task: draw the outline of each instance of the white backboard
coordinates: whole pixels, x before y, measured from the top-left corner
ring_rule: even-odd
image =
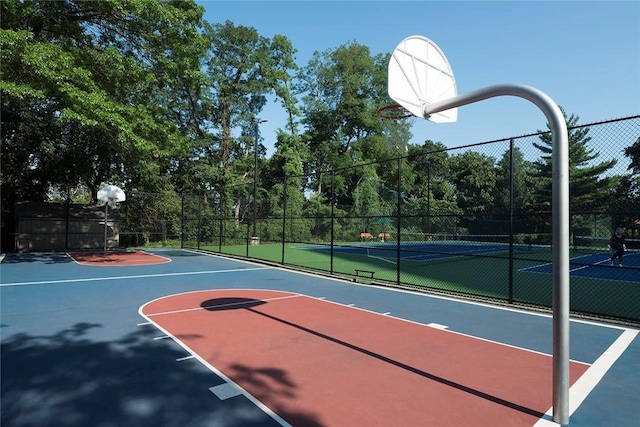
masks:
[[[397,46],[393,53],[388,66],[388,91],[391,98],[416,116],[424,118],[436,123],[453,122],[457,121],[457,107],[425,117],[424,106],[457,96],[457,92],[454,75],[444,54],[436,44],[424,36],[415,35],[406,38]]]
[[[114,185],[108,185],[103,187],[98,191],[97,196],[98,200],[107,202],[109,201],[122,202],[126,200],[126,196],[123,190],[118,187]]]

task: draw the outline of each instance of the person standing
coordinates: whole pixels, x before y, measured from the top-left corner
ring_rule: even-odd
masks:
[[[616,258],[618,259],[618,265],[622,268],[622,261],[624,252],[626,249],[625,239],[624,232],[624,228],[618,227],[615,232],[611,237],[608,245],[610,249],[612,254],[610,260],[610,265],[614,265],[613,263]]]

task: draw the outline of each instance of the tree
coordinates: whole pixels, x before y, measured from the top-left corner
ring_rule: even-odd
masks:
[[[640,136],[631,146],[630,146],[625,149],[624,154],[630,158],[630,163],[628,167],[629,170],[636,174],[640,174]]]
[[[589,135],[590,129],[586,127],[578,126],[579,117],[573,114],[568,118],[563,109],[568,131],[569,153],[569,188],[571,204],[571,210],[576,211],[606,206],[609,200],[614,181],[611,177],[604,176],[616,163],[616,159],[595,163],[600,154],[587,146],[591,139]],[[533,145],[543,153],[539,161],[534,162],[535,171],[531,176],[539,182],[535,197],[538,208],[550,208],[551,203],[552,173],[552,142],[550,133],[540,131],[540,142]]]
[[[386,74],[386,68],[380,59],[371,56],[368,47],[353,42],[325,52],[315,52],[308,65],[302,69],[298,75],[297,93],[303,95],[302,122],[306,128],[304,137],[307,142],[311,156],[305,166],[305,172],[314,175],[309,187],[321,194],[326,192],[327,177],[324,172],[330,169],[339,169],[357,160],[354,156],[363,152],[353,151],[354,144],[376,132],[380,128],[376,115],[376,100],[382,99],[378,96],[385,92],[381,76]],[[350,181],[338,175],[335,182],[340,197],[350,193],[345,186]]]
[[[532,162],[525,160],[522,150],[514,145],[513,150],[506,150],[496,166],[497,177],[494,195],[495,210],[497,214],[491,233],[509,232],[508,222],[511,218],[511,214],[515,215],[517,231],[528,231],[531,220],[527,214],[534,203],[533,190],[537,185],[533,178],[534,168]],[[513,200],[511,200],[511,188],[513,184]],[[510,204],[513,203],[513,210]]]
[[[91,191],[93,201],[101,183],[113,181],[135,187],[163,182],[159,157],[169,158],[187,147],[187,141],[164,108],[171,97],[168,89],[174,81],[168,78],[172,63],[183,73],[190,73],[194,68],[181,68],[166,56],[194,41],[203,10],[192,1],[172,1],[132,0],[124,3],[107,0],[85,1],[76,0],[45,2],[8,0],[1,2],[2,24],[0,39],[3,66],[1,72],[3,154],[16,160],[3,175],[3,202],[8,204],[28,194],[30,199],[46,200],[48,193],[62,187],[84,186]],[[31,155],[24,151],[27,140]],[[18,177],[29,170],[27,179]]]
[[[457,219],[451,215],[461,213],[455,202],[455,190],[450,179],[450,159],[445,145],[440,142],[434,142],[428,139],[421,146],[409,145],[407,163],[410,172],[403,174],[403,179],[408,187],[407,192],[407,199],[412,201],[403,206],[403,214],[412,217],[412,228],[419,232],[449,232],[456,228]]]
[[[490,212],[494,206],[494,199],[496,180],[496,175],[495,160],[481,153],[468,151],[462,154],[457,155],[451,158],[451,178],[456,190],[456,198],[457,204],[466,215],[473,216],[479,214]]]
[[[260,36],[254,28],[234,25],[230,20],[222,24],[205,24],[205,35],[207,39],[207,58],[205,66],[208,79],[200,120],[206,127],[206,135],[194,145],[191,158],[185,161],[190,171],[202,186],[213,188],[237,188],[236,192],[225,197],[233,206],[236,224],[240,223],[241,211],[247,207],[243,184],[253,179],[254,162],[255,156],[263,158],[266,152],[265,147],[255,141],[260,138],[257,120],[267,100],[267,94],[274,93],[289,109],[291,118],[289,124],[293,128],[295,123],[293,101],[288,88],[290,78],[288,73],[295,65],[292,60],[293,50],[289,41],[283,36],[276,36],[273,40]],[[258,152],[253,151],[256,144]]]

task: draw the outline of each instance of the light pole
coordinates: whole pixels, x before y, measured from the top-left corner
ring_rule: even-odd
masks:
[[[259,129],[259,124],[262,123],[267,122],[267,120],[254,118],[254,130],[255,134],[254,145],[254,172],[253,195],[253,233],[251,241],[252,244],[259,244],[259,238],[257,235],[257,191],[258,169],[258,151]]]

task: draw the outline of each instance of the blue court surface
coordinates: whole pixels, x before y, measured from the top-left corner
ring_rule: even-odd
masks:
[[[628,268],[619,268],[617,261],[611,264],[608,256],[601,254],[590,254],[573,257],[570,261],[570,265],[569,269],[570,275],[581,277],[585,277],[605,280],[615,278],[616,281],[634,282],[640,283],[640,252],[634,251],[627,254],[624,258],[624,265]],[[530,272],[548,274],[552,274],[552,264],[547,263],[520,270]]]
[[[78,264],[66,254],[7,254],[0,265],[1,401],[1,426],[6,427],[47,426],[271,426],[286,425],[256,400],[238,393],[226,396],[212,392],[225,385],[225,379],[186,351],[176,341],[140,316],[139,309],[148,302],[165,296],[210,289],[258,289],[296,292],[338,303],[546,355],[552,354],[552,319],[548,314],[508,308],[409,291],[360,284],[264,265],[182,250],[153,251],[169,259],[168,263],[140,266],[95,266]],[[571,319],[571,361],[589,366],[586,372],[570,389],[570,426],[637,426],[640,420],[640,342],[639,329],[576,319]],[[286,373],[266,370],[246,373],[259,387],[261,375],[271,375],[295,393],[295,384],[286,383]],[[550,410],[535,426],[553,426]],[[308,426],[324,426],[320,419],[309,418]],[[496,425],[510,425],[508,420],[496,420]],[[276,392],[265,387],[264,393]],[[423,426],[431,425],[426,417]]]

